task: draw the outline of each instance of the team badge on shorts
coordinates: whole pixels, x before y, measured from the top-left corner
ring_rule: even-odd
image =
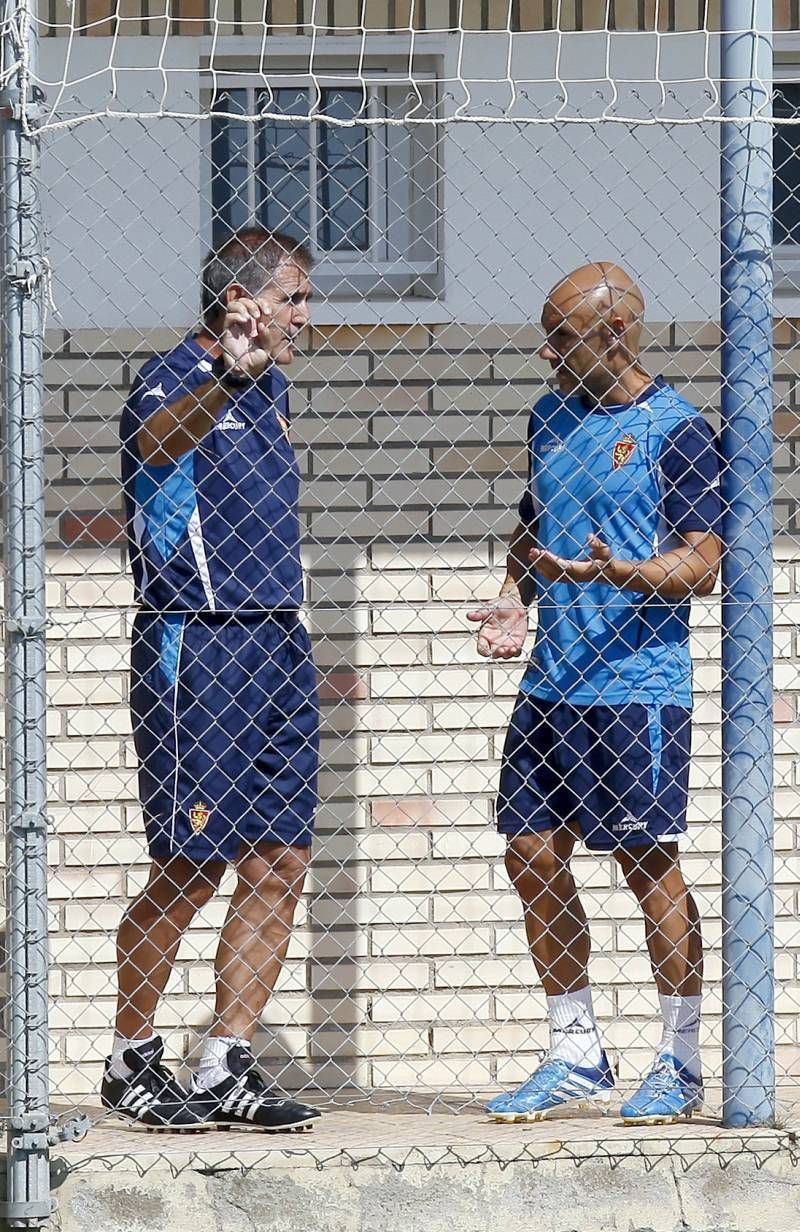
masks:
[[[197,801],[189,811],[189,816],[192,829],[195,833],[200,833],[205,829],[210,815],[210,811],[207,805],[201,801]]]
[[[629,460],[635,449],[637,443],[634,437],[629,434],[626,434],[614,444],[612,452],[612,464],[614,470],[621,468]]]

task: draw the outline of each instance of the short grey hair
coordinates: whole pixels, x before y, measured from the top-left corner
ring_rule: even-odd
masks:
[[[299,241],[282,232],[271,232],[253,226],[235,233],[217,249],[210,252],[203,263],[202,276],[202,315],[205,322],[215,320],[225,309],[224,292],[234,283],[241,284],[250,295],[256,296],[270,283],[281,264],[288,260],[299,265],[309,273],[313,265],[313,259],[307,247]]]

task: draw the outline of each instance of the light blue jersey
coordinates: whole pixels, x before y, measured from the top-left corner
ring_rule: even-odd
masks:
[[[529,483],[520,507],[521,520],[534,526],[537,545],[565,559],[586,558],[588,534],[595,532],[619,559],[643,560],[673,548],[688,531],[720,531],[719,461],[711,431],[699,412],[659,377],[633,404],[603,407],[551,393],[541,398],[532,411],[529,428]],[[689,600],[672,601],[599,583],[548,582],[537,574],[537,634],[533,654],[521,688],[540,698],[579,705],[691,706],[692,694],[689,642]]]

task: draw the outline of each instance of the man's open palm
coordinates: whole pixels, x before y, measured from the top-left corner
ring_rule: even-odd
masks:
[[[480,623],[477,639],[477,648],[480,656],[497,659],[510,659],[519,656],[523,648],[528,632],[528,610],[518,598],[508,595],[499,598],[491,603],[467,613],[467,619]]]

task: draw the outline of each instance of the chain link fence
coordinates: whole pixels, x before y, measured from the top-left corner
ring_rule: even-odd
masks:
[[[130,656],[137,606],[126,539],[120,476],[120,416],[138,372],[198,329],[203,257],[238,228],[254,223],[308,244],[315,259],[311,316],[288,367],[291,448],[299,466],[304,626],[312,642],[321,713],[319,796],[312,861],[298,903],[284,964],[253,1041],[259,1067],[280,1089],[322,1106],[472,1107],[528,1078],[550,1047],[547,1011],[494,821],[502,752],[538,616],[522,661],[481,658],[467,613],[498,596],[527,473],[527,417],[554,377],[539,319],[546,293],[568,272],[594,259],[623,265],[645,293],[642,366],[674,387],[719,435],[723,390],[734,385],[720,328],[719,38],[711,22],[683,30],[672,6],[578,6],[527,32],[526,5],[345,4],[203,11],[190,5],[148,18],[90,3],[75,11],[56,2],[33,15],[27,48],[24,10],[5,10],[6,88],[37,86],[21,126],[11,98],[5,126],[35,133],[46,241],[44,360],[50,1107],[64,1125],[80,1111],[103,1123],[98,1093],[112,1044],[117,993],[116,929],[150,874],[141,791],[152,801],[165,783],[142,784],[131,724]],[[774,645],[774,1012],[763,1002],[774,1035],[779,1117],[792,1116],[800,1087],[798,1020],[798,564],[797,406],[800,209],[800,66],[781,56],[775,84],[774,591],[754,601],[770,607]],[[701,1043],[708,1112],[720,1115],[724,1061],[723,943],[737,886],[723,888],[723,606],[721,583],[692,601],[693,713],[687,832],[680,863],[697,905],[706,952]],[[578,846],[571,864],[591,929],[594,1009],[621,1098],[643,1079],[663,1031],[641,912],[615,857]],[[154,1020],[170,1066],[187,1076],[214,1021],[215,959],[237,878],[231,866],[188,924]],[[188,735],[211,780],[228,776],[240,813],[269,794],[274,727],[256,752],[244,726],[220,754],[201,730]],[[216,802],[203,781],[174,791],[187,842],[212,835]],[[162,552],[166,567],[193,513],[170,486],[174,469],[157,475],[148,507],[184,520]],[[205,459],[229,450],[262,475],[230,408]],[[214,666],[216,701],[200,695],[211,733],[241,699]],[[246,590],[259,561],[237,554],[237,525],[218,551]],[[139,706],[139,739],[157,761],[169,732]],[[772,924],[761,900],[748,908],[768,946]],[[245,685],[280,710],[258,667]],[[282,766],[302,776],[309,733]],[[269,445],[292,465],[284,436]]]

